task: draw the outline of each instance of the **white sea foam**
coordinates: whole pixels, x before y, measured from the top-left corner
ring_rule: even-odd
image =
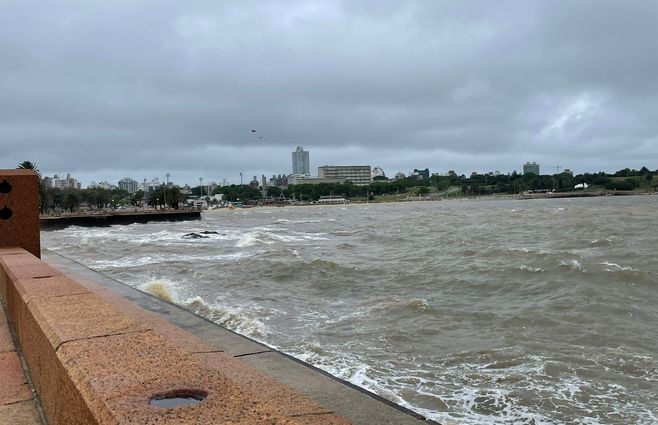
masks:
[[[578,260],[576,259],[572,259],[570,260],[560,260],[560,266],[567,267],[575,271],[583,271],[582,263]]]
[[[94,270],[122,269],[124,268],[141,267],[151,265],[156,265],[172,261],[171,255],[160,255],[146,256],[133,258],[127,257],[123,257],[112,260],[105,259],[95,260],[87,265]],[[207,261],[228,261],[237,260],[251,255],[246,252],[235,252],[237,253],[212,255],[184,255],[176,256],[175,261],[180,262],[188,262],[192,264]]]
[[[238,333],[260,340],[267,334],[265,324],[261,321],[247,314],[245,309],[238,307],[231,307],[219,304],[209,304],[201,296],[195,296],[185,300],[181,304],[195,313],[224,326]]]
[[[518,270],[531,272],[536,273],[540,272],[544,272],[544,269],[540,267],[532,267],[524,265],[520,265],[522,266],[517,267]]]
[[[311,241],[328,240],[323,233],[309,233],[303,232],[277,233],[273,231],[273,229],[255,229],[241,235],[234,246],[242,248],[260,245],[272,245],[278,242],[289,243]]]
[[[261,244],[270,245],[274,244],[274,241],[267,239],[267,237],[259,232],[247,232],[240,237],[235,246],[240,248],[255,246]]]
[[[606,261],[603,262],[598,264],[600,264],[606,266],[608,266],[604,269],[609,272],[626,271],[628,271],[637,272],[638,270],[632,267],[628,266],[621,266],[618,264]]]
[[[152,280],[154,281],[149,281],[142,284],[138,287],[139,289],[165,301],[176,304],[179,304],[178,292],[176,287],[176,283],[166,280]]]

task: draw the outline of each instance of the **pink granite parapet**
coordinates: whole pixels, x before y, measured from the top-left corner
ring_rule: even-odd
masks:
[[[0,247],[21,247],[28,251],[36,257],[40,257],[39,210],[39,178],[37,173],[32,170],[0,170]]]

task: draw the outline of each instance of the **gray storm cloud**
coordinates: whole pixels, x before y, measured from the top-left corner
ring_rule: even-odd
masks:
[[[0,24],[0,140],[4,168],[29,159],[47,173],[70,171],[89,180],[115,179],[127,174],[139,179],[171,173],[177,181],[194,183],[198,176],[215,179],[290,172],[290,152],[299,144],[310,150],[312,166],[334,163],[382,165],[388,174],[420,167],[443,173],[450,168],[461,172],[518,169],[527,160],[585,171],[614,170],[628,166],[658,168],[658,132],[653,118],[658,107],[658,3],[651,1],[514,1],[481,2],[469,1],[317,1],[197,1],[192,3],[163,1],[65,2],[3,1]]]

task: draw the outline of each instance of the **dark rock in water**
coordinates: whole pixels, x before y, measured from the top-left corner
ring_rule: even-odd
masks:
[[[198,233],[196,233],[192,232],[194,233],[189,233],[182,236],[182,238],[189,239],[196,239],[205,238],[209,238],[208,236],[204,236]]]
[[[219,234],[218,232],[214,231],[202,231],[198,233],[206,235],[211,234]]]

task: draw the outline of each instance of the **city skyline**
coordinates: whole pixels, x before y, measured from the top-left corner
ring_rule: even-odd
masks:
[[[578,2],[504,1],[489,4],[469,1],[413,2],[402,4],[365,1],[269,2],[246,1],[234,4],[201,0],[195,6],[163,0],[155,10],[148,1],[100,4],[72,0],[60,5],[9,0],[0,19],[0,78],[2,82],[0,140],[6,167],[29,159],[47,175],[71,173],[86,185],[92,180],[119,180],[125,176],[164,177],[168,172],[180,182],[194,184],[199,178],[236,183],[243,176],[278,174],[290,170],[290,148],[299,145],[312,152],[311,173],[319,166],[361,164],[382,167],[388,175],[428,167],[435,172],[520,171],[523,163],[534,160],[544,167],[569,168],[575,172],[614,171],[623,168],[658,167],[658,129],[653,116],[658,107],[657,58],[652,54],[657,33],[658,3],[646,1],[622,3],[607,0]]]

